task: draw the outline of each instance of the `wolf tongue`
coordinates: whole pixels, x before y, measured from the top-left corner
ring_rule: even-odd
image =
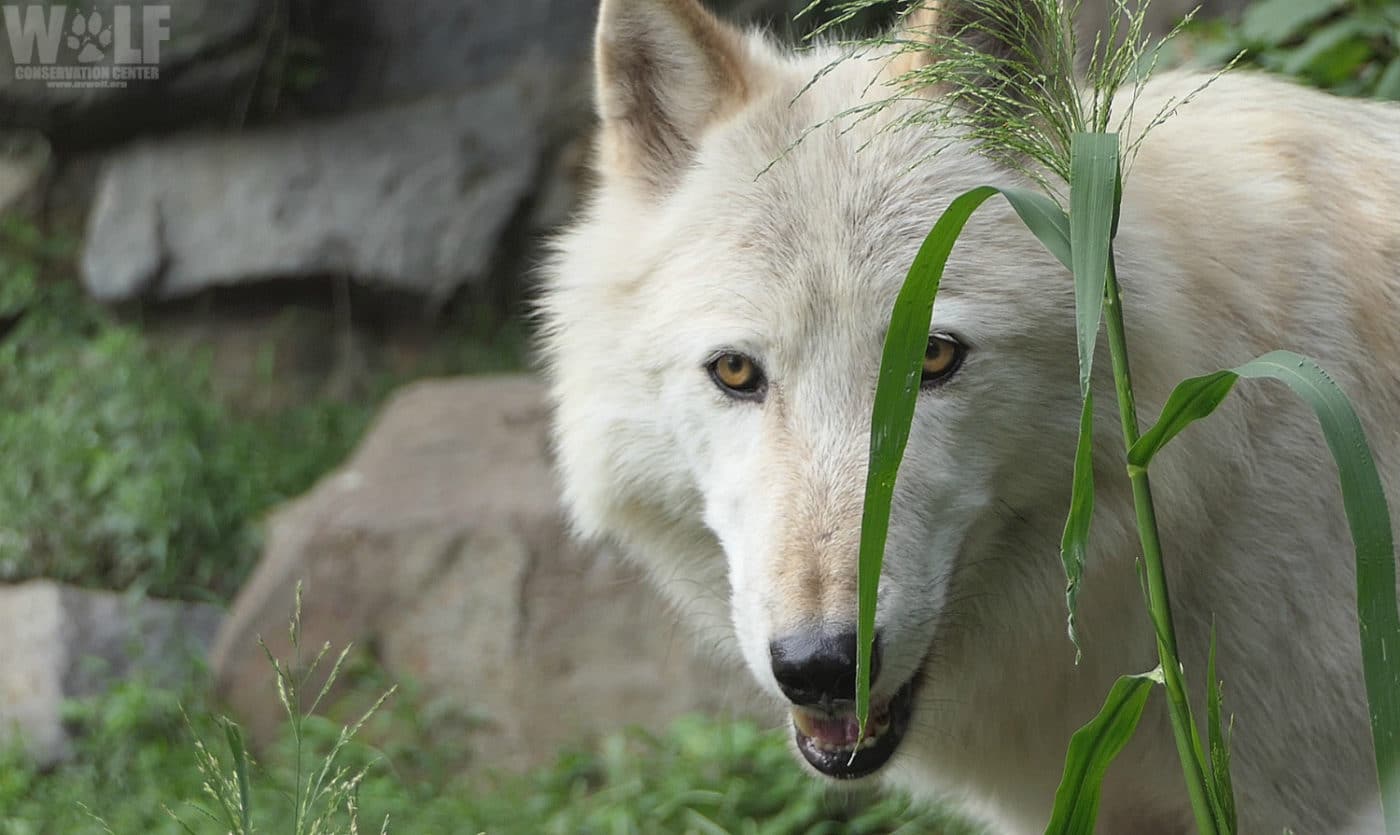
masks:
[[[804,733],[816,740],[831,746],[848,747],[853,746],[859,739],[859,724],[854,715],[844,715],[832,716],[804,712],[800,726]]]
[[[828,746],[848,748],[854,747],[861,738],[859,723],[853,712],[833,715],[798,708],[794,713],[795,722],[799,730],[805,735]],[[865,730],[865,737],[873,737],[878,734],[876,721],[869,721]]]

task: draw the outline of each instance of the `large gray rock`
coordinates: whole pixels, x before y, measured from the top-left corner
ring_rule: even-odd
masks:
[[[419,684],[430,702],[455,706],[482,721],[471,743],[487,765],[516,768],[552,758],[561,743],[635,723],[654,728],[687,711],[713,708],[743,694],[748,677],[728,674],[691,653],[689,640],[638,573],[605,550],[574,543],[566,532],[547,455],[543,385],[525,376],[440,381],[415,385],[394,398],[353,458],[308,494],[272,516],[265,556],[235,604],[210,658],[219,692],[257,739],[268,740],[282,719],[258,636],[283,658],[290,654],[286,627],[297,581],[305,581],[302,645],[314,649],[323,644],[373,646],[390,675],[406,675]]]
[[[0,125],[39,129],[68,143],[90,144],[134,134],[158,126],[186,124],[211,115],[233,113],[245,102],[275,43],[285,35],[285,15],[272,15],[272,0],[96,0],[81,4],[6,4],[3,25],[7,38],[0,47]],[[68,67],[107,68],[118,66],[117,48],[125,43],[140,51],[145,46],[145,9],[169,9],[156,24],[167,28],[169,37],[158,45],[157,78],[136,78],[119,85],[70,84],[22,75],[16,72]],[[31,14],[30,7],[55,15],[63,31],[56,53],[46,56],[11,26]],[[131,34],[122,33],[117,9],[130,10]]]
[[[196,137],[139,145],[113,155],[107,162],[91,214],[81,265],[84,283],[95,298],[112,301],[142,296],[172,298],[211,287],[299,276],[348,276],[368,283],[440,297],[487,274],[505,228],[535,183],[540,141],[517,104],[526,91],[504,87],[263,132],[239,135]]]
[[[45,580],[0,587],[0,745],[19,741],[42,767],[68,757],[70,740],[63,723],[63,701],[97,695],[118,680],[140,676],[156,685],[177,686],[187,680],[196,659],[211,643],[223,613],[211,605],[139,599],[112,593],[75,589]]]

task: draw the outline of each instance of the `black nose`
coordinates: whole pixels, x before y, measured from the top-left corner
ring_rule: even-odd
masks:
[[[835,634],[818,631],[792,633],[770,643],[770,654],[773,673],[783,693],[796,705],[816,705],[839,701],[853,701],[855,696],[857,637],[854,631]],[[878,674],[880,662],[880,641],[878,634],[873,649],[870,679],[873,683]]]

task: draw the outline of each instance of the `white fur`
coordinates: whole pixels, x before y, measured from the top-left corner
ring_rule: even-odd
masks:
[[[650,572],[710,647],[743,660],[759,684],[781,699],[769,666],[768,641],[796,623],[849,623],[874,380],[891,305],[920,240],[953,197],[976,184],[1019,184],[959,143],[926,160],[939,141],[922,130],[881,131],[881,120],[829,119],[887,89],[869,86],[878,65],[849,60],[797,95],[836,53],[785,54],[753,35],[725,65],[743,73],[743,99],[689,111],[673,176],[639,179],[624,169],[646,155],[609,119],[593,202],[558,244],[542,302],[558,455],[567,502],[582,535],[615,537]],[[958,334],[972,349],[954,380],[921,396],[897,491],[878,611],[886,661],[875,691],[888,694],[925,665],[912,729],[885,775],[923,796],[961,797],[1011,832],[1038,832],[1046,822],[1070,734],[1096,712],[1116,675],[1150,669],[1157,661],[1133,564],[1138,548],[1109,379],[1098,379],[1097,508],[1080,617],[1085,657],[1078,667],[1065,633],[1064,580],[1057,550],[1067,499],[1078,399],[1071,281],[998,198],[975,215],[953,255],[935,308],[933,331]],[[1140,413],[1151,420],[1174,382],[1283,347],[1314,355],[1357,401],[1391,497],[1400,490],[1400,108],[1338,99],[1244,72],[1227,75],[1149,136],[1129,174],[1117,250]],[[1352,557],[1333,466],[1310,412],[1277,383],[1243,383],[1216,417],[1180,436],[1151,471],[1183,655],[1191,685],[1204,690],[1206,646],[1214,623],[1227,709],[1234,714],[1234,773],[1243,833],[1333,833],[1374,812],[1374,780],[1359,663]],[[1192,820],[1160,693],[1106,782],[1099,830],[1112,833],[1186,833]],[[764,404],[728,400],[706,375],[704,363],[721,348],[757,357],[772,382]],[[662,102],[707,101],[715,78],[692,75],[664,78]],[[637,7],[660,20],[689,0],[606,0],[603,25]],[[1150,83],[1137,112],[1198,87],[1202,78],[1171,75]],[[602,76],[606,91],[648,81]],[[674,49],[686,28],[666,27]]]

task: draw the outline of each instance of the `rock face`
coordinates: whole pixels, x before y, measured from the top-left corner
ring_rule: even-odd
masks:
[[[637,573],[604,550],[575,544],[566,533],[547,456],[542,384],[524,376],[431,382],[410,387],[389,405],[356,454],[342,469],[273,517],[264,559],[239,597],[217,641],[211,662],[219,691],[256,738],[268,739],[281,720],[259,634],[280,657],[289,654],[286,626],[297,581],[304,580],[303,645],[314,649],[323,643],[372,645],[389,673],[410,676],[433,702],[457,705],[483,722],[472,743],[494,766],[521,767],[551,758],[559,745],[582,735],[638,724],[655,728],[685,711],[716,708],[738,696],[746,681],[692,655],[689,641]]]
[[[156,685],[172,686],[187,680],[193,661],[209,646],[222,619],[222,611],[210,605],[126,598],[119,594],[72,589],[45,580],[0,588],[0,744],[18,740],[41,766],[52,765],[68,756],[70,742],[61,717],[64,700],[98,695],[119,679],[142,675]]]
[[[118,153],[109,159],[92,212],[81,267],[89,293],[102,300],[186,295],[206,287],[297,276],[345,276],[438,298],[487,273],[502,232],[535,182],[541,148],[531,123],[520,118],[515,103],[523,91],[497,89],[320,122],[285,131],[148,143]]]

